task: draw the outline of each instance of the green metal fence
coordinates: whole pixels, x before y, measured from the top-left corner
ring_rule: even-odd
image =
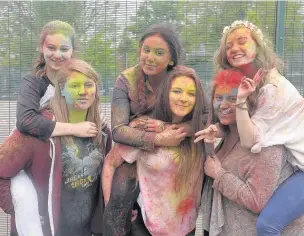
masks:
[[[81,46],[78,56],[91,63],[101,75],[102,110],[108,115],[110,114],[109,103],[114,81],[120,71],[137,63],[138,40],[142,32],[150,25],[154,23],[169,22],[177,27],[183,46],[183,63],[196,69],[205,87],[208,87],[214,71],[212,59],[219,42],[223,27],[238,19],[247,19],[258,25],[273,43],[278,53],[286,62],[285,75],[299,90],[303,95],[304,83],[304,71],[303,67],[304,59],[304,1],[184,1],[149,1],[133,0],[115,1],[1,1],[0,6],[0,122],[0,144],[8,136],[15,123],[15,108],[20,82],[23,76],[31,72],[32,64],[38,54],[39,49],[38,45],[39,35],[42,26],[49,21],[57,19],[68,22],[75,27]],[[8,234],[6,217],[0,216],[4,219],[0,225],[0,236]]]

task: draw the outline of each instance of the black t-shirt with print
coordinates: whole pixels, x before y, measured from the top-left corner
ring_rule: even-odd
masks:
[[[59,232],[59,236],[66,236],[70,235],[77,236],[91,236],[92,234],[90,228],[90,221],[97,204],[98,189],[98,183],[100,179],[101,165],[103,158],[101,153],[93,144],[91,138],[75,138],[75,144],[72,146],[66,146],[62,145],[62,161],[63,165],[62,176],[61,209]]]

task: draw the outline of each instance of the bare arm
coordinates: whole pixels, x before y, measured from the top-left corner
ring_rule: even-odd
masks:
[[[241,106],[237,106],[236,109],[236,117],[238,132],[240,137],[241,145],[246,148],[251,148],[254,144],[254,125],[250,117],[248,112],[248,108],[246,103],[246,99],[241,99],[237,98],[237,104],[242,104]]]
[[[20,92],[18,99],[17,106],[17,123],[16,123],[18,130],[22,133],[31,135],[45,141],[49,138],[55,136],[72,135],[80,137],[92,137],[96,136],[97,132],[96,125],[91,122],[81,122],[76,124],[64,123],[56,122],[50,118],[44,116],[39,112],[40,106],[40,100],[49,85],[47,78],[38,78],[34,76],[27,76],[22,80]]]
[[[95,137],[97,134],[98,133],[96,124],[88,121],[83,121],[85,122],[73,123],[68,123],[56,122],[55,127],[51,135],[52,137],[56,136],[60,136],[71,135],[79,137]]]
[[[246,77],[242,79],[241,83],[238,88],[237,100],[236,107],[236,114],[237,126],[240,138],[241,144],[243,147],[248,148],[252,148],[252,147],[255,143],[255,135],[254,124],[251,119],[249,115],[248,110],[247,103],[246,103],[248,96],[256,90],[256,87],[264,76],[264,71],[260,68],[257,73],[255,75],[253,79],[247,78]],[[259,97],[256,99],[259,99],[260,95]]]

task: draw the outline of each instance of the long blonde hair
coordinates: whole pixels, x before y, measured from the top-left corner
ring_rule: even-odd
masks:
[[[78,72],[83,74],[94,81],[96,86],[96,90],[95,99],[93,103],[89,108],[87,114],[87,118],[86,120],[94,123],[97,125],[98,133],[93,139],[93,143],[99,146],[102,140],[101,131],[101,125],[99,109],[99,92],[98,94],[99,88],[99,76],[95,70],[87,63],[81,60],[77,59],[72,59],[62,68],[56,72],[54,82],[55,80],[55,94],[53,98],[50,103],[52,109],[57,122],[68,123],[68,107],[65,98],[62,96],[61,91],[64,87],[67,81],[69,76],[74,72]],[[64,144],[71,145],[74,143],[73,136],[62,136],[61,139]]]
[[[284,67],[284,63],[274,51],[273,45],[262,32],[259,27],[250,22],[246,21],[235,21],[230,25],[226,31],[225,28],[221,39],[219,48],[216,51],[214,57],[214,61],[216,72],[217,73],[225,69],[229,69],[234,67],[228,62],[227,55],[226,44],[227,38],[231,33],[237,29],[242,28],[246,28],[250,29],[251,35],[256,44],[257,52],[255,58],[253,62],[256,68],[263,68],[266,72],[263,78],[257,87],[254,93],[251,94],[248,98],[248,104],[251,108],[251,110],[254,110],[256,105],[255,102],[261,88],[266,84],[271,83],[271,78],[269,78],[268,73],[271,69],[276,68],[282,75]],[[244,23],[249,23],[251,26],[251,28],[246,27]]]
[[[72,44],[73,50],[72,58],[73,57],[75,56],[75,49],[76,51],[78,45],[75,31],[71,25],[66,22],[65,22],[58,20],[54,20],[56,21],[47,22],[42,29],[40,36],[39,49],[43,46],[45,40],[48,35],[61,34],[70,39]],[[40,77],[46,74],[46,69],[45,67],[46,63],[44,57],[44,55],[41,51],[34,65],[33,74],[37,76],[38,77]]]

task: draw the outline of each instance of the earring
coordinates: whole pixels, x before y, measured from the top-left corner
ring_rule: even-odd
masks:
[[[173,64],[175,63],[171,60],[168,64],[171,66],[175,65]]]

